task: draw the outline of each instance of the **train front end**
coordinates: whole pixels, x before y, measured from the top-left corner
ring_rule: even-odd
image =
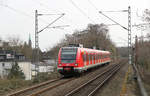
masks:
[[[78,60],[79,56],[79,52],[78,47],[63,47],[61,48],[60,48],[58,56],[58,61],[57,70],[60,74],[65,75],[72,75],[78,73],[79,73],[78,66],[79,68],[79,58]]]

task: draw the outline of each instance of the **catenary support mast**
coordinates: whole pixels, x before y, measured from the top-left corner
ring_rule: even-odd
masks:
[[[129,58],[128,63],[131,64],[132,62],[132,58],[131,53],[132,55],[131,49],[132,51],[131,46],[131,9],[129,5],[128,10],[128,53],[129,57],[128,60]]]

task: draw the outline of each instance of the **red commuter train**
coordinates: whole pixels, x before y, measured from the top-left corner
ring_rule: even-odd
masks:
[[[63,47],[61,48],[60,49],[58,55],[58,62],[57,69],[59,73],[65,76],[66,75],[71,75],[75,73],[81,73],[91,68],[104,64],[109,64],[111,60],[110,57],[110,53],[109,51],[105,51],[92,49],[77,47]]]

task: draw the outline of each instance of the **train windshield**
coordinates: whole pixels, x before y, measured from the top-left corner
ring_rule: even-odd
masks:
[[[76,59],[77,49],[78,48],[62,48],[61,55],[61,62],[64,63],[74,63]]]

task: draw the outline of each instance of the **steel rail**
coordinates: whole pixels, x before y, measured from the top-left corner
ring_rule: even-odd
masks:
[[[18,96],[20,94],[24,93],[28,91],[33,90],[42,86],[44,86],[50,83],[52,83],[61,79],[63,78],[59,78],[59,79],[50,80],[45,82],[43,82],[37,85],[35,85],[31,87],[25,88],[27,89],[20,90],[16,92],[6,95],[8,96]]]
[[[96,93],[98,89],[102,87],[104,84],[105,82],[106,84],[107,80],[109,80],[114,74],[116,72],[120,69],[120,66],[117,67],[119,68],[114,69],[110,75],[108,77],[104,78],[103,82],[100,83],[99,81],[100,84],[87,96],[92,96]]]
[[[73,90],[64,96],[70,96],[74,94],[79,91],[79,90],[87,85],[95,80],[108,72],[112,71],[110,70],[116,67],[117,66],[119,65],[113,65],[115,66],[111,66],[106,70],[105,71],[98,75],[94,78],[85,83]]]
[[[64,84],[69,82],[70,81],[74,80],[76,78],[71,78],[73,79],[70,79],[61,83],[55,84],[57,85],[47,87],[41,90],[31,94],[32,95],[27,95],[30,96],[37,96],[47,91],[57,87]]]

